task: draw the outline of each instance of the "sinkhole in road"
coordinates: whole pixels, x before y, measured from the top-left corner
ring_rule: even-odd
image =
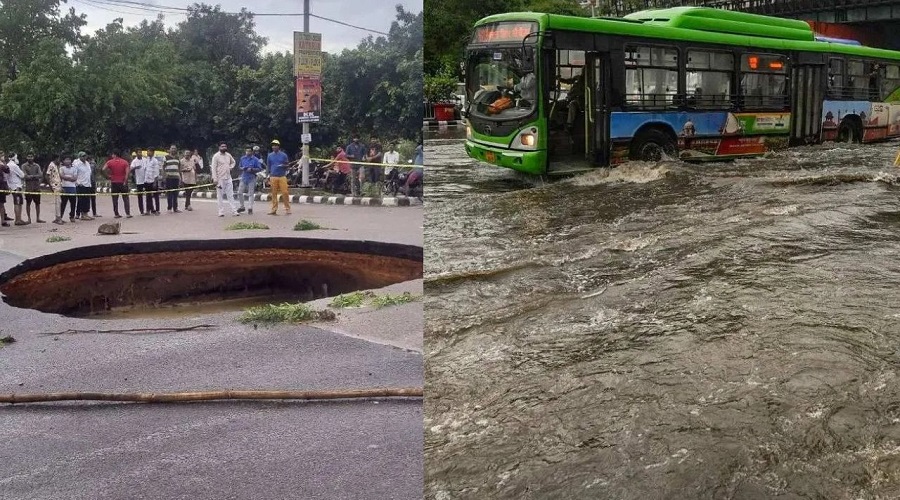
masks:
[[[234,300],[250,298],[307,301],[359,290],[371,289],[422,278],[423,268],[423,252],[421,247],[400,244],[364,241],[300,238],[247,238],[106,244],[72,249],[27,260],[0,275],[0,291],[5,302],[11,306],[76,317],[104,316],[127,310],[131,316],[156,316],[161,308],[186,304],[241,303]]]

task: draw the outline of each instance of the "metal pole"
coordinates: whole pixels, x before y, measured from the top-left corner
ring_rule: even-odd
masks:
[[[302,146],[301,169],[301,187],[309,187],[309,161],[309,145],[304,143]],[[309,33],[309,20],[310,0],[304,0],[304,32]],[[302,124],[302,134],[310,134],[310,125],[306,122]]]

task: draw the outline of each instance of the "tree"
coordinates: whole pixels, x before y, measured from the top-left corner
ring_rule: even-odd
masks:
[[[136,28],[125,29],[120,18],[85,41],[84,49],[76,54],[77,66],[76,71],[80,85],[79,107],[86,120],[80,124],[78,134],[84,148],[107,149],[114,144],[132,143],[155,129],[158,139],[166,139],[167,127],[152,126],[167,122],[177,117],[177,106],[184,94],[177,80],[178,74],[177,49],[166,33],[149,23]]]
[[[59,15],[59,0],[4,0],[0,9],[0,57],[5,71],[2,75],[3,79],[13,80],[17,78],[20,71],[31,63],[42,40],[51,38],[73,46],[79,46],[81,41],[80,28],[86,24],[85,15],[76,15],[73,8],[63,17]]]
[[[425,19],[424,38],[424,69],[426,74],[433,75],[451,70],[454,74],[460,73],[458,65],[462,58],[465,47],[469,41],[474,23],[481,18],[497,13],[521,11],[524,7],[523,0],[424,0]]]
[[[424,17],[422,13],[412,14],[397,6],[397,20],[393,23],[388,37],[368,38],[359,44],[355,49],[343,51],[340,55],[326,57],[323,67],[323,121],[328,125],[330,134],[346,137],[353,133],[372,133],[383,137],[389,135],[411,138],[421,129],[423,119],[422,108],[422,42]]]
[[[20,70],[18,78],[5,84],[0,95],[0,113],[4,118],[0,133],[0,140],[6,148],[19,151],[55,151],[72,146],[72,139],[79,117],[77,104],[80,92],[80,84],[75,76],[73,62],[67,57],[64,42],[48,37],[32,48],[32,61]]]
[[[266,38],[256,35],[253,15],[244,8],[237,14],[224,13],[219,6],[212,6],[204,4],[195,4],[188,7],[188,18],[178,25],[176,39],[184,57],[192,61],[204,61],[216,63],[229,57],[232,64],[240,67],[245,65],[255,68],[259,67],[260,53],[267,42]]]

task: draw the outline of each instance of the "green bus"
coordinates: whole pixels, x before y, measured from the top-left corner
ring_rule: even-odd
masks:
[[[638,12],[621,18],[585,18],[528,12],[493,15],[477,22],[465,58],[467,154],[474,159],[536,175],[566,174],[633,160],[657,161],[665,156],[691,161],[729,159],[759,155],[768,150],[829,140],[868,142],[900,137],[900,52],[864,47],[853,41],[819,38],[806,22],[702,7],[679,7]]]

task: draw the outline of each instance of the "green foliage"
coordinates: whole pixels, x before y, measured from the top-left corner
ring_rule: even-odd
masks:
[[[16,342],[15,338],[9,335],[2,337],[0,337],[0,348],[4,347],[5,345],[10,344]]]
[[[419,297],[413,295],[409,292],[405,292],[400,295],[384,295],[375,297],[372,303],[376,308],[380,308],[404,304],[418,300]]]
[[[238,319],[241,323],[260,323],[264,324],[287,323],[295,323],[313,321],[330,321],[334,320],[336,316],[333,312],[328,310],[318,311],[303,303],[283,303],[279,305],[269,304],[262,306],[253,307],[245,311]]]
[[[240,222],[229,225],[224,229],[228,230],[256,230],[254,229],[266,230],[271,229],[266,225],[261,223],[253,222]]]
[[[59,10],[60,0],[4,0],[0,6],[0,59],[0,83],[18,78],[21,71],[33,62],[41,42],[48,39],[57,40],[63,45],[67,44],[78,47],[82,40],[79,29],[87,24],[84,15],[76,15],[73,8],[62,17]]]
[[[294,229],[296,231],[302,231],[311,230],[322,229],[322,227],[310,221],[304,219],[295,224]]]
[[[66,241],[70,241],[71,239],[70,237],[54,235],[47,238],[46,242],[50,243]]]
[[[335,308],[346,308],[361,307],[367,299],[374,297],[374,293],[368,291],[364,292],[357,291],[349,294],[344,294],[334,297],[329,306]]]
[[[524,7],[524,0],[424,0],[425,25],[424,34],[424,68],[427,75],[435,75],[449,68],[458,73],[458,66],[463,57],[465,47],[471,37],[473,24],[478,20],[489,15],[506,12],[522,11]]]
[[[35,150],[40,156],[82,150],[101,156],[113,149],[163,148],[171,144],[201,150],[208,161],[220,139],[234,145],[265,144],[277,137],[291,156],[299,150],[300,126],[296,124],[292,53],[261,53],[266,41],[254,32],[255,17],[245,9],[235,15],[226,13],[218,6],[192,4],[185,20],[168,30],[160,18],[126,28],[119,19],[88,37],[78,31],[87,22],[81,15],[59,13],[59,0],[14,0],[0,4],[0,83],[7,81],[0,89],[0,142],[5,150]],[[354,132],[368,136],[376,133],[381,139],[415,138],[422,126],[422,59],[423,13],[412,14],[399,7],[388,36],[363,40],[357,47],[338,54],[326,54],[323,72],[323,118],[313,129],[314,145],[336,144]]]
[[[336,296],[329,305],[329,307],[336,308],[350,308],[361,307],[367,304],[379,309],[385,307],[408,303],[419,299],[420,297],[407,292],[399,295],[393,295],[389,294],[383,295],[377,295],[373,292],[369,291],[359,291],[348,294]]]
[[[455,91],[457,83],[457,78],[448,71],[445,71],[433,76],[427,74],[424,78],[424,92],[425,100],[429,102],[436,102],[447,101],[451,99]]]
[[[187,19],[180,23],[175,38],[185,58],[190,61],[215,62],[229,59],[230,63],[239,66],[258,67],[260,62],[259,55],[266,43],[266,38],[256,35],[253,15],[244,7],[237,15],[224,13],[220,5],[194,4],[189,6]]]

